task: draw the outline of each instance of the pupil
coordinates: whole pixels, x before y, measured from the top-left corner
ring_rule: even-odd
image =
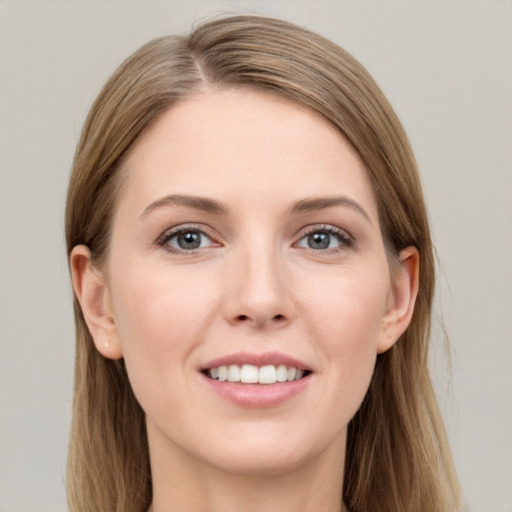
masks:
[[[325,249],[329,247],[330,239],[330,235],[326,233],[313,233],[308,236],[308,244],[310,248],[319,249]]]
[[[178,235],[178,245],[183,249],[195,249],[199,247],[201,243],[200,237],[200,233],[196,232],[186,232]]]

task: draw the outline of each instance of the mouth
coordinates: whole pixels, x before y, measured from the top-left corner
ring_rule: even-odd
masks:
[[[221,382],[227,382],[243,384],[257,384],[268,385],[295,381],[300,380],[311,374],[311,371],[283,364],[277,365],[268,364],[263,366],[259,366],[251,364],[232,364],[228,365],[220,365],[205,369],[202,373],[209,378]]]
[[[285,403],[304,392],[311,386],[313,373],[313,369],[299,360],[282,353],[273,352],[259,353],[241,352],[224,356],[210,361],[199,369],[204,383],[217,395],[242,408],[273,408]]]

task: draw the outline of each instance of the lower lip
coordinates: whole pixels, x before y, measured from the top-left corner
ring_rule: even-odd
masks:
[[[201,373],[201,376],[210,389],[224,398],[239,406],[250,408],[268,408],[275,407],[287,401],[305,390],[311,380],[312,374],[307,375],[299,380],[287,382],[280,382],[273,384],[247,384],[235,383],[227,381],[222,382],[208,377]]]

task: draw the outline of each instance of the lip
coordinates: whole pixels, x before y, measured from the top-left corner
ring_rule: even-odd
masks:
[[[241,353],[233,354],[212,360],[200,368],[199,376],[209,389],[222,398],[227,400],[238,406],[246,408],[270,408],[279,406],[305,390],[315,374],[310,373],[298,381],[277,382],[273,384],[243,384],[226,381],[222,382],[208,377],[202,372],[208,369],[220,366],[234,364],[238,365],[251,364],[260,367],[267,365],[284,365],[311,372],[311,368],[299,360],[281,353],[269,352],[261,354]]]
[[[311,381],[313,374],[308,375],[299,380],[288,382],[278,382],[274,384],[243,384],[226,381],[222,382],[212,379],[201,373],[200,376],[208,387],[215,393],[223,398],[228,400],[236,405],[247,408],[268,408],[275,407],[287,401],[305,390]]]
[[[222,366],[228,366],[233,364],[238,365],[249,364],[260,367],[268,365],[273,365],[277,366],[282,365],[291,366],[301,370],[312,371],[312,369],[307,365],[299,360],[284,354],[276,352],[254,353],[236,353],[215,359],[208,362],[200,367],[200,372],[212,368]]]

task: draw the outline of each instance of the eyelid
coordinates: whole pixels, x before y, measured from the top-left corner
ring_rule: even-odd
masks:
[[[297,235],[298,237],[302,237],[309,234],[319,231],[329,232],[330,233],[337,234],[345,239],[349,239],[353,240],[353,236],[347,230],[331,224],[321,224],[313,224],[306,226],[299,231]]]
[[[183,232],[190,231],[196,231],[207,237],[210,241],[209,247],[219,247],[223,245],[218,239],[218,235],[208,225],[193,223],[183,223],[169,228],[162,232],[157,238],[155,243],[160,247],[164,247],[167,251],[182,254],[193,254],[198,251],[203,250],[208,247],[204,247],[194,249],[186,250],[174,247],[168,244],[169,240]],[[303,239],[309,235],[316,232],[324,232],[334,236],[339,240],[341,246],[334,248],[321,250],[308,248],[316,253],[325,252],[337,252],[352,247],[356,241],[352,235],[345,229],[329,224],[312,224],[301,229],[294,238],[297,240],[292,246],[296,246]],[[305,246],[300,248],[307,249]]]
[[[314,224],[301,229],[296,236],[297,240],[294,244],[295,246],[302,240],[309,235],[316,232],[324,232],[337,237],[340,241],[340,248],[334,248],[322,250],[308,248],[317,253],[322,252],[337,251],[352,247],[354,245],[355,241],[354,237],[346,230],[330,224]]]
[[[220,246],[222,245],[218,240],[212,229],[202,224],[190,223],[183,223],[167,229],[157,237],[156,244],[161,247],[163,247],[170,252],[185,254],[192,254],[200,250],[205,248],[201,248],[188,250],[181,249],[168,245],[169,240],[183,232],[192,231],[196,231],[207,237],[212,242],[211,246]]]

